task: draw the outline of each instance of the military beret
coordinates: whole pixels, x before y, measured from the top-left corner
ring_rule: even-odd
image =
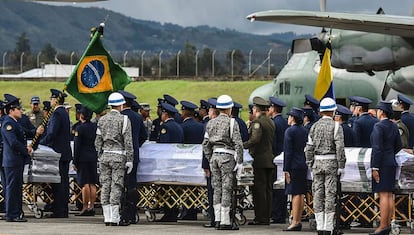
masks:
[[[352,112],[346,107],[342,105],[338,104],[337,103],[336,115],[352,115]]]
[[[318,107],[320,102],[317,99],[312,96],[308,94],[306,94],[305,97],[305,104],[311,105],[313,107]]]
[[[178,101],[173,97],[167,94],[165,94],[163,95],[164,99],[164,102],[169,103],[169,104],[174,106],[178,104]]]
[[[123,90],[116,91],[119,93],[126,99],[131,100],[133,100],[137,98],[136,96],[128,92]]]
[[[173,114],[178,113],[178,110],[173,106],[167,103],[162,103],[162,112],[166,112],[170,114]]]
[[[275,106],[284,107],[286,106],[286,103],[282,100],[272,96],[268,98],[270,99],[269,100],[271,104],[271,105]]]
[[[304,115],[304,111],[301,109],[294,107],[288,112],[288,115],[302,119],[303,119]]]
[[[181,109],[184,110],[188,110],[193,111],[198,108],[197,105],[194,104],[188,101],[184,101],[184,100],[180,102],[182,106]]]
[[[257,96],[253,98],[253,103],[254,105],[267,107],[269,106],[269,102],[262,98],[262,97]]]
[[[51,95],[50,99],[51,98],[58,98],[61,93],[62,95],[62,97],[67,97],[67,94],[66,94],[59,90],[55,89],[50,89]]]
[[[397,97],[399,102],[406,103],[404,104],[412,105],[414,104],[412,100],[405,96],[401,94],[398,94]]]

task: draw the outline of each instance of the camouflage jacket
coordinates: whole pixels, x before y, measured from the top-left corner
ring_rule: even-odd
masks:
[[[239,127],[236,121],[234,121],[233,131],[232,138],[230,136],[230,118],[227,114],[220,113],[219,116],[211,120],[207,123],[206,130],[203,143],[203,150],[207,159],[210,160],[213,153],[214,147],[218,147],[225,148],[231,150],[235,150],[236,154],[236,163],[243,163],[243,145],[240,132]]]
[[[130,121],[127,117],[126,122],[127,125],[123,133],[124,117],[126,115],[122,115],[119,111],[115,110],[110,110],[112,111],[99,119],[98,124],[97,130],[96,134],[95,145],[100,161],[107,160],[109,159],[102,159],[104,152],[112,153],[119,152],[116,154],[110,154],[112,161],[118,162],[122,162],[124,161],[129,162],[133,162],[133,153],[132,134]],[[123,154],[118,154],[121,152]]]
[[[314,162],[314,156],[317,155],[335,154],[338,164],[338,168],[344,168],[346,159],[345,155],[344,146],[344,138],[343,131],[342,127],[331,118],[326,116],[324,116],[315,123],[313,125],[310,130],[308,137],[308,141],[305,148],[306,160],[308,167],[312,167]]]

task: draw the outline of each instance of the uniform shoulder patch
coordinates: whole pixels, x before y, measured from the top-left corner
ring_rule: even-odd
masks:
[[[11,125],[7,125],[6,127],[6,131],[7,130],[9,131],[13,129]]]
[[[161,134],[166,134],[166,132],[167,132],[165,128],[164,128],[161,130]]]
[[[254,126],[253,124],[254,129],[259,129],[260,127],[260,123],[254,123]]]

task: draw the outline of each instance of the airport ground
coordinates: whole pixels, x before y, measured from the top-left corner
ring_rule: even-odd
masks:
[[[71,212],[69,218],[65,219],[44,218],[36,219],[33,214],[26,207],[24,208],[28,222],[24,223],[17,223],[7,222],[3,220],[0,221],[0,235],[12,235],[16,234],[27,235],[58,235],[62,234],[87,235],[123,234],[121,235],[144,234],[166,234],[170,235],[179,234],[243,234],[253,235],[258,234],[264,235],[269,234],[275,235],[280,234],[298,235],[301,234],[316,234],[316,231],[311,230],[307,221],[303,221],[303,230],[298,232],[286,232],[282,230],[288,226],[284,224],[272,224],[269,226],[264,226],[242,225],[238,231],[221,231],[209,228],[205,228],[201,226],[209,221],[200,213],[197,221],[182,221],[180,220],[176,223],[170,223],[148,222],[142,210],[140,214],[140,220],[138,224],[123,227],[107,226],[103,225],[103,218],[99,207],[97,210],[97,215],[93,217],[81,217],[73,215],[78,212]],[[371,228],[353,228],[350,230],[343,230],[344,234],[368,234],[374,230]],[[250,210],[245,213],[247,217],[248,221],[252,220],[254,212]],[[401,234],[410,234],[410,230],[406,227],[402,227]],[[157,214],[157,218],[161,218],[161,214]]]

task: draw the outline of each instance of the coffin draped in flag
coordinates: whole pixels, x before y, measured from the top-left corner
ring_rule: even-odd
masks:
[[[103,26],[99,26],[99,28],[93,32],[93,36],[88,46],[77,65],[65,84],[66,91],[88,108],[98,113],[104,110],[107,106],[107,97],[114,91],[123,90],[125,86],[132,81],[119,64],[115,63],[104,47],[101,41],[101,36],[103,33]]]
[[[326,97],[329,97],[335,100],[334,90],[333,83],[333,77],[331,69],[331,45],[329,41],[326,47],[322,61],[321,66],[316,82],[314,92],[314,97],[319,100],[320,100]]]

